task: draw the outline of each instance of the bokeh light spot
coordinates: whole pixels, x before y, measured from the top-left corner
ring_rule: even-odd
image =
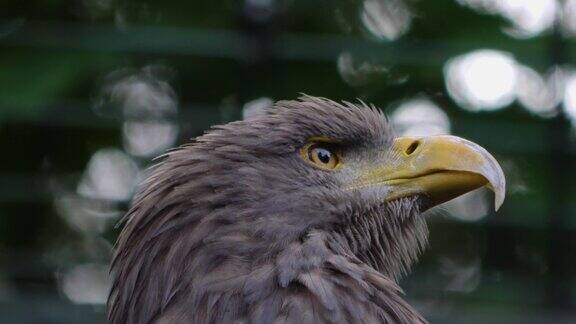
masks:
[[[521,38],[533,37],[551,28],[555,21],[558,8],[558,4],[556,0],[457,0],[461,4],[467,6],[479,11],[503,16],[511,23],[511,27],[504,29],[508,34],[514,37]]]
[[[273,100],[267,97],[262,97],[250,101],[244,104],[242,111],[243,119],[248,119],[256,117],[267,113],[268,110],[272,108],[274,103]]]
[[[108,266],[101,264],[82,264],[74,266],[63,275],[61,286],[64,293],[73,303],[80,304],[87,304],[102,305],[106,303],[110,287],[108,271]]]
[[[460,105],[472,111],[487,110],[493,110],[501,108],[510,104],[515,98],[515,90],[517,74],[516,66],[516,62],[510,54],[504,52],[493,50],[480,50],[454,58],[448,61],[444,70],[448,92]]]
[[[370,33],[378,39],[392,41],[397,39],[408,31],[410,27],[413,16],[402,0],[364,0],[361,14],[360,14],[363,25]]]
[[[565,85],[564,94],[564,108],[567,115],[571,121],[575,128],[576,126],[576,73],[573,72],[567,77]]]
[[[86,171],[78,185],[77,193],[82,196],[97,199],[116,201],[122,201],[130,199],[136,184],[139,169],[136,164],[130,157],[122,151],[115,149],[108,148],[97,151],[91,158]]]
[[[390,119],[395,129],[400,135],[407,136],[422,136],[431,135],[450,134],[450,121],[446,113],[438,106],[428,99],[423,97],[409,100],[403,102],[392,112]]]
[[[562,99],[563,78],[563,74],[561,70],[557,68],[553,69],[547,76],[543,76],[529,67],[519,65],[517,68],[518,76],[516,91],[518,101],[529,111],[534,114],[546,118],[553,117],[558,113],[556,108]]]

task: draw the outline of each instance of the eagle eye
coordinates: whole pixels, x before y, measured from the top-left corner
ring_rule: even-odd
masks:
[[[302,158],[309,163],[318,168],[325,170],[333,170],[340,166],[340,160],[338,152],[334,146],[327,143],[309,143],[302,148],[301,153]]]

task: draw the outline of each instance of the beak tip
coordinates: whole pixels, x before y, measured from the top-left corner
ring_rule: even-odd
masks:
[[[498,197],[497,195],[495,202],[495,211],[498,211],[502,205],[503,203],[504,198],[502,197]]]
[[[503,203],[505,199],[505,185],[501,185],[495,188],[490,188],[494,191],[495,197],[495,211],[498,211],[503,204]]]
[[[488,167],[483,169],[483,176],[485,176],[488,181],[487,187],[493,191],[495,196],[495,211],[498,211],[502,205],[505,199],[506,193],[506,178],[504,173],[500,165],[495,158],[486,151],[487,150],[482,149],[482,154],[488,162]]]

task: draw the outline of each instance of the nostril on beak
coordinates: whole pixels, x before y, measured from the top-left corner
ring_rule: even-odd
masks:
[[[420,141],[418,140],[416,140],[413,142],[406,148],[405,153],[408,156],[412,154],[416,151],[420,144]]]

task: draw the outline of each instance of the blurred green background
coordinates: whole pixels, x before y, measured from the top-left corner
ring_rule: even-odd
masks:
[[[576,130],[576,0],[336,0],[332,1],[260,0],[133,1],[129,0],[4,0],[0,2],[0,221],[0,323],[102,323],[105,318],[105,300],[108,292],[107,267],[118,228],[114,227],[128,206],[134,187],[153,157],[200,134],[211,125],[239,119],[258,112],[276,100],[297,98],[300,93],[352,101],[359,98],[384,109],[400,134],[450,133],[470,139],[492,151],[505,168],[509,185],[507,201],[496,215],[488,192],[474,192],[430,212],[431,246],[411,275],[401,282],[409,300],[433,323],[576,323]]]

